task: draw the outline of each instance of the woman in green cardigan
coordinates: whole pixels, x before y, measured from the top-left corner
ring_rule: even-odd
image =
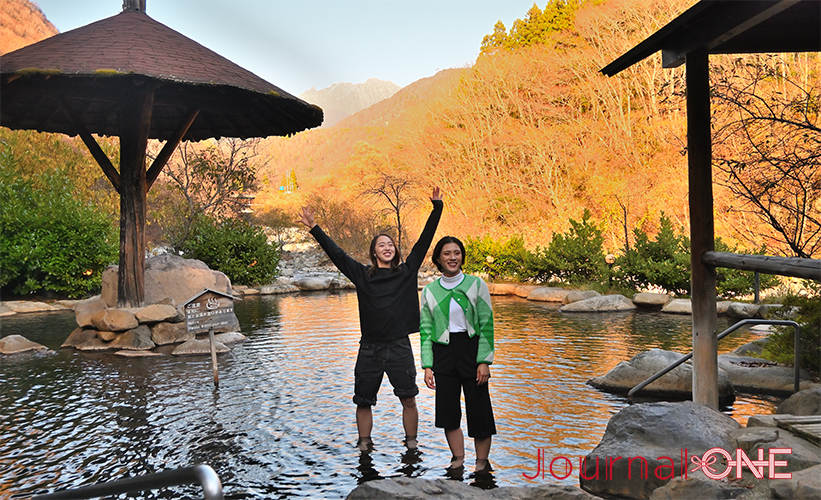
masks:
[[[468,436],[474,439],[476,455],[476,472],[491,470],[488,459],[492,436],[496,430],[488,388],[490,369],[494,357],[493,316],[490,296],[486,282],[475,276],[463,274],[461,270],[465,252],[461,240],[447,235],[437,243],[433,251],[433,262],[442,273],[442,277],[424,288],[421,295],[421,319],[420,330],[422,363],[426,387],[435,390],[435,426],[443,429],[452,454],[450,469],[462,468],[464,463],[464,438],[461,428],[461,412],[460,395],[464,390]]]

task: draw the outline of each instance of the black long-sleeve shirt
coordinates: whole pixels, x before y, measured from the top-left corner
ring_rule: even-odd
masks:
[[[310,232],[340,271],[356,286],[361,330],[361,343],[375,343],[392,341],[419,331],[420,319],[417,274],[434,236],[442,213],[443,205],[442,200],[434,200],[432,211],[421,234],[406,261],[393,271],[387,268],[378,268],[376,273],[369,277],[368,272],[371,266],[364,265],[349,256],[317,225],[312,228]]]

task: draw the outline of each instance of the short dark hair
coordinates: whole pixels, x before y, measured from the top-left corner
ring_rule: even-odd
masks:
[[[463,259],[462,263],[464,266],[465,250],[464,245],[458,238],[451,236],[445,236],[438,241],[434,248],[432,255],[432,262],[441,273],[443,270],[442,266],[439,261],[440,256],[444,246],[449,243],[454,243],[458,245],[460,249]]]

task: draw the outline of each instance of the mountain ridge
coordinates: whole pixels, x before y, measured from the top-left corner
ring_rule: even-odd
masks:
[[[365,83],[359,83],[339,82],[322,89],[318,90],[313,87],[299,95],[298,97],[312,104],[318,105],[323,109],[325,116],[322,127],[331,127],[348,117],[381,101],[391,97],[402,88],[395,83],[374,78],[369,78]]]
[[[3,5],[0,11],[0,54],[5,54],[52,36],[60,32],[47,18],[39,6],[28,0],[3,0]]]

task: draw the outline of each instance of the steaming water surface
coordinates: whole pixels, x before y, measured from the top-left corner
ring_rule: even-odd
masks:
[[[402,444],[401,407],[385,379],[374,412],[374,452],[362,456],[354,447],[353,367],[359,339],[356,297],[353,291],[252,298],[236,304],[236,311],[247,341],[219,358],[220,387],[215,389],[209,357],[170,357],[127,358],[108,353],[88,353],[59,347],[75,325],[73,312],[54,312],[19,315],[2,319],[0,335],[20,334],[55,351],[0,358],[0,498],[26,498],[35,494],[203,463],[212,466],[221,478],[227,499],[344,498],[358,483],[376,478],[402,476],[442,478],[450,456],[441,431],[433,427],[433,392],[425,388],[419,370],[420,452],[408,452]],[[491,459],[494,470],[491,478],[472,478],[469,467],[463,480],[481,487],[538,485],[545,482],[578,484],[577,470],[563,482],[550,476],[530,482],[521,474],[534,474],[537,448],[544,448],[546,457],[568,456],[576,463],[599,443],[609,418],[629,403],[623,398],[596,391],[584,383],[649,347],[689,353],[691,317],[656,313],[562,314],[552,305],[510,297],[494,297],[497,349],[490,387],[499,434],[494,438]],[[778,401],[741,395],[726,412],[743,423],[752,414],[771,413]],[[202,498],[199,487],[180,487],[120,498]],[[757,337],[741,331],[720,343],[720,352],[726,352]],[[473,461],[472,441],[468,440],[467,459]],[[411,339],[418,358],[418,334]],[[719,330],[729,326],[719,318]]]

